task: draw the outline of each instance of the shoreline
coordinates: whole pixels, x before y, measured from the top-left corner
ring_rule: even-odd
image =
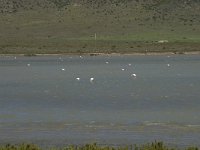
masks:
[[[103,144],[99,144],[96,142],[95,141],[90,143],[78,144],[74,144],[66,143],[61,146],[56,146],[48,145],[44,146],[36,144],[31,142],[27,142],[15,144],[9,143],[5,144],[1,144],[0,147],[1,150],[17,150],[15,149],[22,150],[47,150],[51,149],[58,150],[153,150],[151,149],[156,150],[197,150],[200,148],[196,145],[178,146],[175,144],[163,143],[165,142],[155,140],[154,142],[149,142],[143,143],[145,142],[138,144],[134,143],[130,144],[111,144],[107,143]]]
[[[200,51],[191,51],[179,53],[170,52],[170,51],[168,52],[138,52],[122,53],[94,53],[90,52],[84,53],[57,53],[53,54],[49,53],[40,54],[42,53],[30,54],[23,53],[17,54],[0,54],[0,57],[9,56],[21,56],[28,57],[45,56],[73,56],[71,55],[78,56],[80,55],[85,56],[118,56],[125,55],[132,56],[130,55],[137,56],[141,56],[150,55],[154,56],[159,55],[157,56],[164,55],[200,55]]]

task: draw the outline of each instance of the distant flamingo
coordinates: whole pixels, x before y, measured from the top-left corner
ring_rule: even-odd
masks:
[[[90,77],[90,82],[93,82],[94,80],[93,76],[91,79]]]

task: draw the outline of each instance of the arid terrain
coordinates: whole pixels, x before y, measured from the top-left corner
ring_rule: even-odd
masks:
[[[28,0],[0,0],[0,54],[25,54],[29,55],[40,54],[71,53],[131,53],[138,52],[142,53],[151,52],[165,52],[182,53],[200,50],[200,0],[111,0]]]

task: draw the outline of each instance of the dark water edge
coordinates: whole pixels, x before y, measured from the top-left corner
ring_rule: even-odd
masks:
[[[122,146],[126,145],[143,144],[148,142],[157,141],[163,141],[167,144],[171,146],[185,147],[190,146],[199,146],[200,131],[200,127],[193,127],[173,125],[165,125],[161,126],[157,125],[137,125],[129,127],[124,125],[119,126],[115,126],[111,125],[106,127],[99,125],[70,125],[65,125],[61,126],[61,124],[55,124],[33,125],[23,123],[23,124],[17,126],[15,123],[15,127],[12,125],[6,127],[1,130],[1,144],[14,143],[33,143],[43,147],[50,146],[61,146],[73,144],[78,145],[89,143],[97,143],[103,145],[118,146],[122,145]]]

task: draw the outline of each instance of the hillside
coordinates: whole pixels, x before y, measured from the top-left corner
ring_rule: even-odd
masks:
[[[181,53],[185,51],[200,51],[200,0],[0,0],[0,53],[72,53],[97,52],[104,52],[108,53],[113,52],[118,52],[122,53],[133,52],[159,51],[163,52],[170,51]],[[159,43],[160,40],[169,41],[165,43]],[[96,34],[96,41],[94,35]]]

